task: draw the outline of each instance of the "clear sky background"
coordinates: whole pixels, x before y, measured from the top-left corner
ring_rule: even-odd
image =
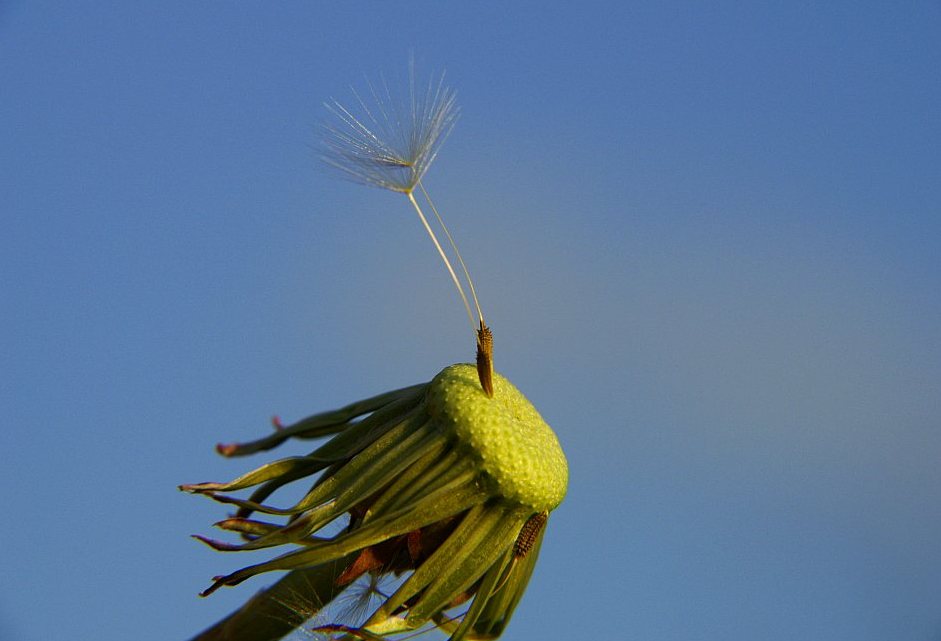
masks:
[[[263,459],[222,460],[213,444],[265,434],[275,412],[289,421],[379,392],[429,379],[446,364],[473,358],[473,336],[445,273],[404,197],[338,181],[318,164],[316,148],[324,102],[381,73],[402,74],[413,51],[420,73],[446,69],[464,113],[426,180],[468,259],[496,339],[495,364],[527,394],[558,433],[572,466],[569,496],[552,518],[540,564],[505,639],[939,641],[941,628],[941,7],[938,2],[725,3],[529,2],[4,2],[0,3],[0,464],[4,517],[0,533],[0,639],[5,641],[185,639],[240,604],[266,581],[257,579],[199,600],[211,576],[238,568],[244,560],[213,552],[188,538],[224,515],[221,505],[177,492],[178,483],[232,478]]]

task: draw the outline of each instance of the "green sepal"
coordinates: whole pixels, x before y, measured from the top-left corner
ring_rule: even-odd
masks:
[[[272,449],[291,438],[312,439],[339,433],[354,425],[351,421],[358,417],[377,410],[394,402],[411,397],[424,388],[427,384],[420,384],[389,392],[355,402],[339,409],[318,414],[305,418],[289,426],[279,428],[273,433],[258,440],[242,443],[220,445],[216,449],[225,456],[242,456]]]
[[[454,599],[468,589],[510,548],[529,514],[525,508],[508,509],[494,506],[485,509],[484,517],[476,524],[473,533],[461,545],[460,552],[452,556],[448,564],[439,572],[410,609],[407,619],[417,626],[429,619],[434,613],[445,610]]]
[[[373,494],[376,487],[382,487],[390,482],[425,452],[440,442],[440,436],[426,427],[413,432],[387,450],[378,453],[376,461],[371,461],[361,470],[353,470],[344,475],[341,483],[333,488],[331,500],[306,512],[287,525],[262,537],[239,546],[212,546],[226,550],[253,550],[290,543],[308,544],[309,536]],[[367,456],[368,452],[364,451],[357,458]]]
[[[527,554],[523,558],[514,557],[510,565],[505,578],[501,578],[501,585],[486,601],[477,620],[473,625],[473,638],[495,639],[503,632],[525,591],[535,566],[547,527],[542,527],[533,545]]]
[[[334,474],[322,477],[308,493],[293,506],[286,508],[278,508],[227,495],[211,494],[212,498],[221,503],[233,504],[245,509],[276,515],[294,515],[313,509],[331,500],[347,488],[357,482],[366,468],[373,464],[384,452],[400,444],[411,436],[416,429],[415,423],[426,420],[423,414],[413,412],[400,423],[389,429],[347,463],[341,466]]]
[[[472,605],[462,618],[460,624],[454,627],[453,622],[443,623],[443,614],[433,617],[440,627],[453,632],[447,641],[462,641],[467,635],[479,618],[488,600],[500,584],[500,580],[513,560],[513,550],[511,548],[504,552],[499,561],[491,565],[484,575],[474,597]]]
[[[473,482],[459,489],[433,493],[415,505],[375,519],[361,527],[329,541],[315,542],[303,549],[287,553],[267,562],[247,567],[228,575],[216,578],[211,586],[200,595],[206,596],[224,585],[232,586],[258,574],[273,570],[293,569],[316,566],[369,546],[412,531],[462,512],[472,506],[481,502],[485,495]]]
[[[292,475],[295,479],[310,475],[326,467],[325,463],[306,456],[284,458],[264,465],[228,483],[217,483],[211,482],[181,485],[180,490],[192,493],[207,493],[237,491],[276,479],[285,475]]]

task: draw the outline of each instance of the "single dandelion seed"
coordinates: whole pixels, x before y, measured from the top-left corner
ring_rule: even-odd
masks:
[[[256,441],[217,446],[224,456],[240,456],[272,449],[291,439],[328,439],[310,453],[269,462],[231,481],[183,485],[180,489],[236,507],[236,513],[216,525],[241,537],[238,543],[195,537],[218,551],[279,550],[280,555],[215,578],[202,596],[274,570],[288,573],[223,621],[196,637],[195,641],[274,641],[313,621],[306,629],[316,636],[338,641],[404,639],[432,630],[444,631],[451,641],[498,638],[507,625],[531,578],[550,514],[564,499],[568,480],[567,462],[554,432],[520,391],[492,368],[492,334],[483,317],[472,280],[453,239],[421,180],[458,115],[453,92],[445,87],[443,76],[420,92],[411,73],[406,103],[393,102],[387,82],[369,86],[370,103],[356,95],[357,114],[336,102],[328,106],[339,121],[327,128],[327,162],[356,181],[405,194],[432,240],[460,294],[472,326],[475,320],[461,282],[416,198],[416,188],[446,236],[466,279],[477,313],[477,363],[449,365],[428,382],[388,392],[287,425],[274,421],[274,432]],[[294,504],[278,505],[269,499],[283,488],[299,486],[303,490]]]
[[[455,92],[446,86],[443,73],[423,91],[417,88],[413,62],[410,66],[407,100],[396,99],[383,77],[379,89],[371,81],[368,85],[373,101],[372,107],[353,89],[357,107],[352,109],[335,100],[324,105],[335,117],[333,122],[324,126],[324,161],[344,176],[356,182],[404,194],[413,207],[442,260],[460,296],[477,341],[477,361],[481,384],[487,394],[492,396],[492,334],[486,324],[470,273],[451,234],[422,181],[424,176],[453,127],[459,115]],[[462,283],[415,196],[416,187],[432,211],[458,261],[474,302],[476,321]]]

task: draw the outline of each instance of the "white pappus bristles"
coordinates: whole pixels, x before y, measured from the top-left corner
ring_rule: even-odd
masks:
[[[370,82],[368,86],[372,101],[372,106],[357,92],[353,92],[359,114],[335,100],[324,105],[337,118],[337,122],[325,126],[323,160],[353,181],[385,189],[406,193],[413,191],[431,164],[459,116],[455,93],[444,84],[444,73],[423,92],[417,89],[414,72],[410,72],[408,97],[396,100],[384,78],[380,78],[381,89]]]
[[[454,241],[422,183],[422,179],[454,125],[459,115],[455,92],[445,85],[443,73],[422,91],[416,85],[414,67],[410,66],[407,98],[395,99],[385,78],[380,78],[380,86],[368,82],[371,103],[354,90],[355,106],[352,110],[335,100],[324,104],[335,118],[333,122],[324,126],[324,145],[322,160],[351,181],[404,194],[414,208],[444,263],[460,295],[473,330],[477,332],[477,325],[462,283],[413,194],[417,188],[434,213],[461,267],[476,307],[477,319],[483,328],[483,317],[472,280]]]

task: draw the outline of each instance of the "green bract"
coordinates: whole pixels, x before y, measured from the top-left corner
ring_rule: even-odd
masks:
[[[367,399],[336,411],[310,417],[251,444],[220,446],[221,453],[232,456],[269,449],[290,438],[333,437],[308,455],[275,460],[229,483],[203,483],[181,487],[239,507],[236,515],[217,524],[220,528],[241,533],[244,543],[232,544],[196,537],[223,552],[289,546],[287,553],[219,578],[203,594],[271,570],[294,571],[268,591],[267,598],[278,599],[278,585],[297,586],[296,573],[306,573],[306,585],[317,586],[305,614],[309,615],[361,576],[391,574],[404,578],[363,623],[320,626],[317,631],[370,639],[434,625],[447,631],[453,640],[496,638],[503,630],[524,591],[538,554],[547,516],[563,499],[567,484],[567,463],[555,435],[528,400],[505,378],[495,374],[493,399],[482,391],[474,365],[459,364],[444,369],[433,381]],[[233,623],[231,636],[220,635],[217,625],[198,639],[280,639],[304,620],[282,621],[262,634],[250,638]],[[294,506],[276,507],[266,502],[281,486],[306,481],[311,487]],[[256,512],[287,517],[282,523],[247,518]],[[337,522],[344,523],[341,533],[325,537],[323,528]],[[227,493],[255,487],[249,498],[237,498]]]

